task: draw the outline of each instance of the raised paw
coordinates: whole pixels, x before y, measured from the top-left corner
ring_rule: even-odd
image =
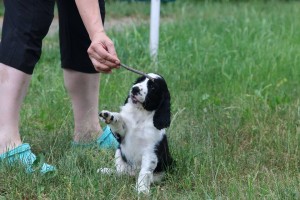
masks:
[[[110,124],[114,119],[114,117],[112,113],[106,110],[104,110],[100,112],[99,115],[100,120],[106,123],[106,124]]]

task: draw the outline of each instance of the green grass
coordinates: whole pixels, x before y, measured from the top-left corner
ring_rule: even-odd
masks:
[[[172,123],[168,131],[171,153],[177,162],[176,169],[168,174],[167,178],[162,184],[152,186],[151,195],[145,199],[300,199],[300,193],[300,103],[299,99],[300,55],[300,2],[241,3],[237,4],[221,3],[187,3],[177,2],[162,6],[163,17],[160,38],[159,61],[157,66],[151,63],[148,50],[149,36],[148,25],[143,24],[120,29],[111,29],[108,33],[114,41],[120,58],[125,63],[147,72],[156,72],[162,74],[168,82],[172,98]],[[113,166],[113,152],[92,149],[76,150],[71,148],[73,125],[71,105],[64,89],[59,57],[58,37],[47,37],[44,43],[44,53],[35,71],[21,114],[22,123],[21,131],[24,142],[30,142],[36,153],[43,153],[49,163],[55,164],[58,168],[58,175],[53,178],[42,177],[37,174],[27,175],[19,168],[1,168],[0,173],[0,199],[139,199],[134,190],[135,180],[128,177],[104,176],[95,172],[100,166]],[[102,75],[99,109],[117,110],[124,100],[128,90],[136,75],[121,69],[110,75]],[[114,8],[122,8],[124,17],[133,7],[135,15],[147,19],[149,4],[130,4],[119,2],[108,4],[107,10],[108,16],[122,17]]]

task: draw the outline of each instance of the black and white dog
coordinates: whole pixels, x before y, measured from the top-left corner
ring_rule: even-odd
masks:
[[[111,173],[135,175],[138,171],[138,179],[136,183],[136,188],[139,193],[149,193],[150,189],[150,184],[161,180],[167,168],[169,168],[173,162],[169,150],[167,138],[165,129],[170,126],[170,94],[166,82],[161,75],[150,73],[149,76],[153,78],[152,80],[143,76],[137,79],[131,88],[124,105],[119,113],[104,110],[100,112],[99,116],[101,120],[110,125],[112,131],[117,138],[120,144],[115,154],[115,164],[116,170],[105,168],[99,169],[103,173]]]

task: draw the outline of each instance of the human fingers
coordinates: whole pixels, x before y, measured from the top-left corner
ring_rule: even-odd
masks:
[[[116,68],[116,63],[111,62],[108,58],[109,56],[109,52],[108,54],[105,50],[100,53],[102,54],[97,53],[93,48],[90,48],[88,51],[88,53],[91,59],[92,58],[96,60],[93,62],[98,62],[102,64],[111,68]]]
[[[109,43],[105,46],[107,47],[107,51],[113,56],[115,60],[115,65],[116,63],[118,68],[120,65],[120,60],[118,58],[115,48],[113,43]]]
[[[117,68],[119,64],[119,62],[117,58],[114,55],[110,54],[102,44],[97,43],[95,44],[91,44],[91,45],[88,50],[88,52],[89,56],[94,58],[95,59],[99,62],[112,68]]]
[[[92,57],[90,57],[90,59],[94,67],[97,72],[106,73],[110,73],[112,72],[111,68],[106,65],[101,63]]]

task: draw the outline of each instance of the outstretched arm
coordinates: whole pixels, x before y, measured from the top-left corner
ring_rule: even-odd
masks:
[[[88,53],[91,60],[96,70],[100,72],[107,73],[111,73],[112,69],[119,67],[120,62],[117,55],[114,45],[110,38],[105,33],[101,18],[99,5],[98,0],[75,0],[78,9],[84,24],[91,40],[91,44],[88,49]]]

